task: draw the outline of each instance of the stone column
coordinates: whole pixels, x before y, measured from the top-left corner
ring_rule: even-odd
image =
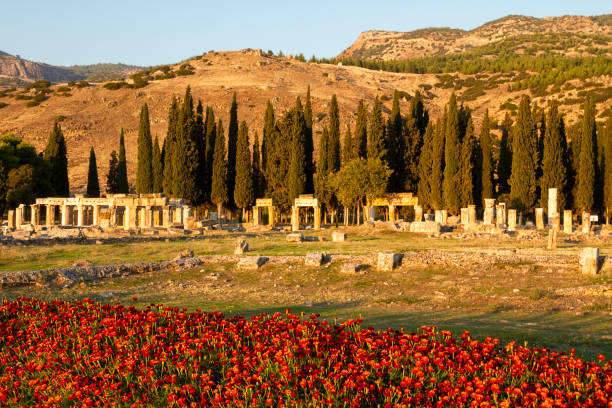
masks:
[[[300,224],[299,221],[299,207],[293,206],[292,207],[292,214],[291,218],[292,224],[292,231],[299,231]]]
[[[34,227],[40,224],[40,206],[36,204],[32,204],[34,205],[31,205],[31,223]]]
[[[79,227],[83,227],[84,225],[84,206],[82,205],[78,205],[77,208],[77,224]]]
[[[15,227],[15,211],[13,210],[9,210],[8,213],[8,226],[9,230],[13,230]]]
[[[599,265],[599,248],[595,247],[589,247],[583,249],[579,259],[579,263],[581,267],[581,274],[594,275],[598,273]]]
[[[99,224],[99,220],[100,206],[98,205],[93,205],[92,221],[92,225],[94,226],[98,226]]]
[[[396,221],[396,210],[395,205],[389,205],[389,221],[394,222]]]
[[[159,227],[162,223],[162,221],[160,219],[160,212],[159,208],[155,208],[153,209],[152,210],[152,227]]]
[[[151,206],[146,206],[144,209],[144,221],[145,221],[143,226],[149,228],[150,228],[153,226],[152,217],[152,213]]]
[[[535,209],[535,213],[536,229],[540,230],[544,228],[544,209],[542,208],[537,208]]]
[[[553,222],[552,222],[554,217],[557,213],[557,189],[555,188],[549,188],[548,191],[548,212],[547,214],[548,218],[548,222],[549,228],[552,227]]]
[[[517,213],[515,209],[512,209],[508,210],[508,230],[512,231],[516,231],[517,217]]]
[[[560,215],[557,211],[552,217],[552,223],[551,228],[555,230],[555,231],[559,231],[560,229]]]
[[[115,206],[111,205],[108,206],[109,218],[109,227],[116,227],[117,225],[117,210]]]
[[[24,223],[25,204],[21,204],[16,208],[15,213],[15,228],[20,229]]]
[[[162,210],[162,221],[161,223],[163,227],[168,227],[171,223],[170,216],[171,218],[171,212],[169,207],[165,206],[164,206]]]
[[[369,206],[368,212],[369,214],[369,220],[373,222],[375,219],[375,206],[371,205],[373,206]]]
[[[568,234],[572,234],[574,232],[573,231],[572,210],[564,210],[564,225],[563,223],[564,229],[564,233]]]
[[[468,223],[471,224],[476,224],[476,205],[471,204],[473,205],[468,205]]]
[[[434,221],[437,223],[441,223],[441,217],[442,219],[441,210],[435,210],[434,215]]]
[[[441,224],[443,225],[447,225],[448,215],[447,210],[441,210]]]
[[[590,234],[591,230],[591,228],[590,213],[584,212],[583,211],[582,218],[582,232],[585,234]]]
[[[275,216],[276,216],[275,212],[275,208],[274,206],[270,206],[269,208],[268,206],[269,217],[268,224],[269,226],[274,227],[275,225]]]
[[[461,208],[461,224],[465,226],[466,225],[468,224],[469,216],[469,209],[467,208]]]
[[[483,219],[483,223],[486,225],[490,225],[494,224],[495,214],[495,199],[491,198],[488,198],[484,200],[485,202],[485,206]]]
[[[423,220],[423,207],[420,205],[415,205],[414,208],[415,217],[414,221],[417,222],[422,222]]]
[[[321,210],[319,206],[315,206],[317,207],[314,207],[314,230],[320,230],[321,228]]]
[[[69,218],[70,206],[64,204],[64,205],[61,206],[61,224],[62,226],[66,226],[69,225]]]
[[[185,224],[186,220],[186,218],[191,217],[192,215],[191,207],[189,206],[183,206],[182,209],[182,216],[181,223]]]
[[[255,206],[254,205],[252,212],[253,210],[253,225],[255,226],[259,226],[260,224],[260,214],[259,207]]]
[[[127,205],[129,206],[125,206],[124,217],[124,230],[128,230],[136,227],[136,211],[137,207],[135,206]]]
[[[55,224],[55,206],[47,203],[46,208],[46,224],[47,226],[51,226]]]
[[[507,208],[506,203],[499,203],[496,207],[496,225],[500,228],[505,228],[508,222],[507,219]]]

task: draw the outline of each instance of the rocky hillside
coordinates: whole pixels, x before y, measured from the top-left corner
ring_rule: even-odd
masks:
[[[604,52],[609,54],[611,50],[612,14],[592,17],[572,16],[537,18],[525,16],[510,15],[484,24],[470,31],[448,28],[428,28],[407,32],[369,31],[363,32],[351,46],[338,55],[338,58],[373,59],[394,60],[439,55],[455,54],[512,37],[523,37],[525,42],[518,47],[517,51],[524,50],[534,43],[542,42],[537,38],[550,42],[564,43],[557,51],[568,55],[592,55]],[[563,36],[551,37],[563,33]]]
[[[258,50],[245,50],[233,52],[211,52],[183,63],[150,72],[150,79],[139,87],[127,81],[120,87],[82,82],[60,84],[41,89],[35,87],[0,93],[0,133],[13,132],[43,150],[54,121],[60,119],[67,141],[71,191],[83,192],[86,186],[87,166],[90,146],[95,147],[101,185],[105,184],[110,152],[118,147],[120,129],[125,128],[129,178],[130,184],[135,181],[138,122],[140,108],[145,101],[149,106],[152,134],[163,140],[167,129],[168,108],[173,96],[182,96],[189,85],[195,98],[212,107],[217,118],[223,119],[227,130],[232,93],[237,94],[239,120],[248,122],[251,140],[256,132],[262,135],[264,113],[267,99],[273,103],[277,117],[294,104],[297,96],[304,98],[310,84],[314,116],[315,145],[327,120],[331,95],[336,94],[338,98],[342,135],[348,123],[354,128],[358,101],[363,97],[371,109],[376,95],[382,98],[384,111],[389,114],[394,90],[402,92],[401,107],[403,114],[408,111],[410,97],[418,90],[425,96],[426,107],[434,119],[440,115],[452,92],[457,92],[459,101],[471,107],[477,128],[486,109],[499,124],[507,111],[514,115],[522,93],[530,94],[530,89],[512,90],[505,75],[424,74],[394,73],[343,65],[301,62],[295,59],[265,54]],[[612,98],[605,96],[612,91],[610,76],[600,76],[587,80],[569,80],[564,87],[550,88],[542,95],[532,95],[532,99],[540,106],[546,106],[548,99],[559,100],[568,123],[575,123],[580,113],[580,105],[587,93],[595,93],[599,115],[612,106]],[[177,74],[182,70],[188,75]]]
[[[27,81],[46,80],[53,82],[64,82],[77,80],[85,78],[67,69],[46,64],[26,60],[0,51],[0,76],[16,78]]]

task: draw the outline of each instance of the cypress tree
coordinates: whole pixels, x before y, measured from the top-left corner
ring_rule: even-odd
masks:
[[[52,185],[55,192],[58,196],[69,197],[69,186],[67,164],[67,152],[65,140],[59,123],[56,120],[52,131],[50,134],[49,140],[44,152],[44,158],[50,163],[50,176]]]
[[[299,96],[295,107],[291,113],[291,156],[288,177],[289,200],[292,202],[301,194],[305,193],[306,179],[306,166],[307,168],[305,149],[306,144],[307,132],[301,107]]]
[[[484,206],[484,198],[494,198],[493,174],[494,164],[493,165],[492,143],[490,131],[490,122],[487,108],[484,115],[481,127],[480,136],[480,148],[482,157],[481,174],[482,195],[477,201]]]
[[[206,134],[205,137],[206,142],[205,153],[205,173],[204,186],[203,188],[206,200],[210,200],[210,194],[212,179],[212,174],[214,151],[216,131],[216,125],[214,112],[212,108],[207,106],[206,110],[205,129]]]
[[[261,148],[262,160],[262,168],[265,172],[267,169],[267,165],[269,153],[272,144],[270,139],[275,127],[275,117],[273,105],[271,103],[268,99],[264,119],[264,123],[262,144]]]
[[[206,137],[203,106],[200,100],[198,102],[196,112],[193,137],[198,157],[196,177],[196,186],[198,193],[195,204],[198,205],[204,204],[207,195],[206,182],[206,173],[207,169],[206,158]]]
[[[466,128],[461,147],[461,162],[460,166],[461,172],[460,201],[461,207],[465,207],[476,202],[475,193],[477,189],[475,183],[474,174],[478,173],[475,168],[476,146],[476,142],[474,134],[474,128],[472,119],[470,118],[467,123]],[[480,184],[480,180],[478,180],[478,184]]]
[[[535,205],[537,197],[537,188],[536,171],[538,159],[537,156],[537,127],[533,120],[532,113],[530,109],[530,100],[527,95],[523,95],[520,104],[516,123],[514,128],[512,137],[513,141],[512,168],[509,184],[511,189],[510,194],[511,205],[520,210],[531,212]]]
[[[367,150],[367,159],[379,159],[384,160],[387,156],[385,145],[385,128],[382,113],[382,104],[378,96],[377,96],[374,104],[370,121],[370,129],[368,137]]]
[[[88,197],[100,197],[100,191],[95,153],[92,146],[90,150],[89,163],[88,175],[87,184],[87,193]]]
[[[140,115],[139,132],[137,141],[138,147],[138,161],[136,187],[137,193],[148,193],[152,192],[153,188],[152,161],[152,140],[150,130],[150,125],[148,109],[148,105],[144,103],[141,109]]]
[[[313,125],[313,118],[311,102],[310,85],[308,85],[305,105],[304,110],[304,118],[306,130],[305,155],[306,159],[306,176],[305,193],[314,193],[314,175],[315,171],[313,154],[314,154]]]
[[[156,134],[152,147],[152,162],[153,184],[153,193],[159,193],[163,192],[163,165],[162,156],[157,135]]]
[[[430,187],[431,185],[431,206],[436,210],[444,208],[443,189],[443,178],[445,165],[444,162],[445,142],[444,131],[444,124],[446,120],[447,113],[445,109],[444,115],[440,118],[439,118],[433,131],[432,167]]]
[[[367,158],[368,128],[368,109],[365,104],[363,99],[361,99],[358,106],[356,123],[355,128],[355,134],[353,140],[354,147],[353,150],[353,157],[358,158],[356,157]]]
[[[229,117],[228,137],[227,148],[227,178],[228,194],[229,200],[228,204],[231,209],[235,208],[234,195],[236,172],[236,155],[237,149],[238,127],[239,126],[237,112],[236,93],[234,92],[233,94]]]
[[[354,146],[351,133],[350,126],[351,125],[347,125],[346,134],[345,132],[343,151],[342,161],[343,165],[349,161],[353,158],[353,148]]]
[[[509,181],[512,165],[512,137],[511,139],[512,122],[510,115],[506,112],[502,127],[502,134],[500,142],[499,157],[497,168],[498,182],[498,194],[506,194],[510,192]]]
[[[543,140],[542,175],[540,181],[541,193],[540,206],[545,209],[548,204],[548,188],[557,188],[557,198],[558,208],[562,209],[566,208],[565,192],[567,187],[566,182],[567,163],[565,163],[566,151],[565,129],[564,124],[563,117],[559,114],[557,104],[553,103],[549,109],[546,121],[544,141]]]
[[[177,98],[173,97],[169,110],[167,134],[165,140],[164,169],[164,192],[170,196],[175,196],[174,185],[174,180],[175,154],[177,139],[177,131],[179,116],[179,110]]]
[[[184,198],[190,205],[196,205],[201,201],[202,193],[198,184],[199,162],[200,155],[198,151],[196,120],[193,109],[193,101],[189,85],[187,87],[184,100],[179,115],[174,153],[173,186],[174,194],[178,197]]]
[[[326,126],[325,128],[324,126],[320,140],[319,149],[319,154],[317,172],[319,174],[328,174],[328,150],[329,134]]]
[[[445,159],[445,163],[443,185],[443,192],[444,204],[449,213],[453,214],[457,214],[461,206],[461,147],[459,135],[460,134],[458,113],[455,94],[453,93],[450,100],[445,126],[445,151],[444,155]]]
[[[217,133],[215,139],[215,148],[213,162],[212,182],[211,189],[211,202],[216,205],[219,216],[220,216],[223,205],[228,201],[227,176],[227,165],[225,159],[225,139],[222,121],[220,119],[216,128]]]
[[[118,160],[116,151],[113,150],[111,153],[109,163],[109,170],[107,175],[106,188],[106,192],[112,194],[119,194],[119,183]]]
[[[603,201],[605,212],[607,216],[606,221],[608,225],[610,222],[610,216],[612,213],[612,110],[608,110],[608,118],[605,130],[604,139],[604,158],[603,167],[601,171],[604,176],[604,197]]]
[[[329,127],[328,154],[328,168],[330,172],[337,172],[340,168],[340,134],[339,111],[335,93],[332,97],[329,113],[330,122]]]
[[[418,172],[418,193],[419,203],[427,210],[432,209],[432,190],[431,179],[433,167],[434,135],[433,125],[430,122],[427,126],[424,136],[422,149],[419,159]]]
[[[424,102],[422,96],[418,90],[410,102],[410,111],[405,122],[404,137],[405,141],[404,166],[404,191],[416,191],[418,187],[419,177],[420,172],[419,167],[419,160],[423,143],[423,139],[429,119],[428,113],[424,108]]]
[[[253,177],[251,165],[251,154],[249,146],[248,128],[246,122],[242,121],[240,125],[237,142],[236,171],[236,186],[234,192],[234,200],[238,208],[242,209],[243,215],[245,209],[253,205],[254,199]]]
[[[117,188],[116,193],[123,194],[129,194],[129,188],[127,172],[127,163],[125,145],[124,135],[124,131],[122,128],[120,134],[119,152],[118,156],[117,173]]]
[[[389,179],[388,191],[395,192],[401,192],[404,187],[404,169],[405,139],[403,133],[403,120],[401,116],[399,104],[399,92],[395,90],[393,99],[392,110],[387,123],[386,144],[389,148],[387,151],[387,161],[391,170],[393,171]]]
[[[255,198],[262,198],[264,193],[262,176],[261,163],[260,145],[258,133],[255,131],[254,139],[252,159],[253,191],[254,189]]]
[[[596,185],[596,176],[597,172],[596,165],[597,139],[595,119],[595,107],[591,96],[588,96],[584,105],[584,112],[581,130],[580,145],[580,152],[578,166],[578,171],[575,202],[576,210],[587,212],[595,209],[595,197],[594,192]]]

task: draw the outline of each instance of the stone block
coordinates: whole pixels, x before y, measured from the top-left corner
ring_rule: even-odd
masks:
[[[305,256],[304,265],[307,266],[321,266],[324,262],[325,258],[325,254],[323,253],[309,253]]]
[[[467,208],[461,208],[461,224],[463,225],[467,225],[469,221],[469,209]]]
[[[342,242],[346,241],[346,233],[338,231],[333,231],[332,234],[332,241],[335,242]]]
[[[508,210],[508,230],[512,231],[516,231],[517,221],[517,213],[515,209],[512,209]]]
[[[579,262],[581,267],[581,274],[594,275],[598,274],[599,262],[599,248],[588,247],[590,248],[584,248],[581,253]]]
[[[248,242],[244,239],[242,238],[238,238],[235,244],[234,254],[236,255],[240,255],[245,253],[248,252],[249,248]]]
[[[240,259],[237,265],[238,269],[258,269],[267,262],[268,258],[259,256],[250,256],[248,257],[244,257]]]
[[[286,237],[286,242],[303,242],[304,240],[304,235],[301,233],[291,233],[293,234],[288,234]]]
[[[569,234],[571,234],[573,231],[572,210],[564,210],[564,223],[563,225],[564,229],[564,233]]]
[[[409,227],[410,232],[421,233],[435,234],[439,234],[441,230],[441,227],[440,223],[431,221],[425,221],[423,222],[416,222],[410,223],[410,229]]]
[[[590,234],[591,230],[591,226],[590,213],[584,212],[582,215],[582,233],[585,234]]]
[[[535,209],[535,213],[536,229],[540,230],[544,228],[544,209],[542,208],[537,208]]]
[[[367,267],[368,266],[362,264],[356,263],[346,263],[340,266],[340,273],[347,274],[357,274],[364,273],[364,271]]]
[[[377,260],[377,269],[380,271],[391,271],[400,265],[402,260],[402,254],[396,253],[389,253],[379,252]]]
[[[553,228],[550,228],[549,231],[547,246],[547,249],[552,250],[552,249],[556,249],[557,245],[557,230]]]
[[[175,258],[175,260],[178,259],[190,258],[194,256],[194,254],[193,250],[187,249],[179,252],[179,253]]]

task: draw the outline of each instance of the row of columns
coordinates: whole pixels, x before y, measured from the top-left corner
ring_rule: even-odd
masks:
[[[257,226],[261,225],[262,220],[261,219],[261,209],[266,207],[253,206],[255,207],[252,207],[253,219],[253,226]],[[275,223],[274,221],[275,219],[275,207],[273,206],[269,206],[268,209],[269,216],[268,221],[268,225],[273,227]]]
[[[292,231],[299,231],[300,227],[300,216],[299,211],[301,207],[293,205],[292,208],[291,222],[292,226]],[[321,230],[321,211],[320,206],[313,206],[314,212],[314,230]]]

